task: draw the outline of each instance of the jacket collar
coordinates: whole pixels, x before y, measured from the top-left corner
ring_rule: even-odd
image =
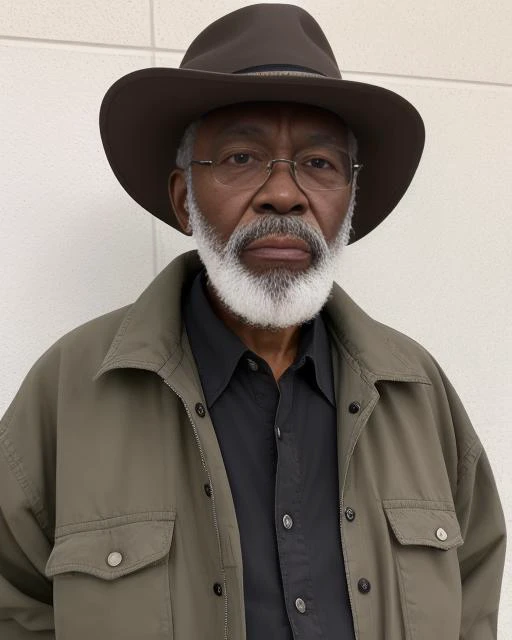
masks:
[[[182,342],[183,323],[182,310],[183,293],[189,289],[197,273],[203,268],[197,250],[192,250],[178,256],[153,280],[129,309],[124,318],[99,369],[92,380],[98,379],[104,372],[119,368],[140,368],[155,372],[165,379],[178,365],[183,357]],[[400,346],[404,339],[410,340],[394,330],[374,320],[363,311],[337,283],[333,283],[333,288],[325,307],[326,324],[338,347],[368,381],[387,380],[431,383],[420,363],[413,362]]]

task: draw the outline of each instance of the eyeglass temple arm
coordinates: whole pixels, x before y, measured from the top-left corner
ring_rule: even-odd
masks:
[[[353,161],[352,166],[352,173],[351,182],[353,182],[357,177],[359,172],[364,165],[361,163],[354,163]]]

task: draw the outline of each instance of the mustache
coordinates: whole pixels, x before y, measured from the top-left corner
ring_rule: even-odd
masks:
[[[271,215],[273,214],[258,219],[241,229],[233,233],[225,247],[226,252],[239,256],[246,247],[254,241],[269,235],[277,236],[280,235],[297,238],[307,243],[310,248],[314,262],[328,250],[327,243],[321,234],[315,229],[296,216]]]

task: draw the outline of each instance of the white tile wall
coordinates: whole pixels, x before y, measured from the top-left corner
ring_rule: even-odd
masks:
[[[150,0],[80,0],[79,2],[67,0],[52,0],[43,2],[39,0],[1,0],[0,5],[0,35],[7,36],[24,37],[137,46],[151,46],[150,28]]]
[[[510,528],[512,524],[512,488],[507,466],[512,454],[509,411],[512,373],[512,291],[512,193],[509,186],[512,173],[512,99],[511,2],[496,0],[490,5],[479,0],[421,3],[362,0],[341,4],[333,0],[296,2],[314,14],[328,36],[346,78],[383,85],[409,98],[423,114],[428,132],[425,153],[413,185],[392,215],[376,231],[347,249],[338,281],[370,315],[414,337],[432,352],[452,380],[489,454]],[[0,268],[4,306],[0,322],[0,415],[5,410],[26,372],[38,355],[64,332],[97,315],[131,302],[172,257],[195,246],[194,241],[154,219],[129,198],[114,178],[102,151],[97,119],[101,99],[113,80],[132,70],[152,65],[177,66],[189,42],[212,20],[248,3],[232,0],[178,2],[171,0],[95,0],[34,2],[0,1],[0,107],[2,123],[0,166]],[[500,637],[507,638],[512,624],[512,566],[509,552],[500,609]]]
[[[11,44],[0,46],[0,73],[2,124],[2,152],[0,156],[1,203],[0,226],[0,264],[3,311],[0,321],[2,374],[0,378],[0,413],[4,410],[33,361],[64,332],[97,315],[131,302],[153,275],[151,218],[125,194],[112,173],[103,152],[98,127],[98,110],[104,92],[116,78],[136,68],[150,65],[150,55],[76,50],[72,48],[30,47]]]

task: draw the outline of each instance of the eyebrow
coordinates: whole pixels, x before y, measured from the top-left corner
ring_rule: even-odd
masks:
[[[344,148],[344,143],[341,143],[338,137],[332,134],[318,132],[312,134],[307,137],[308,142],[315,144],[326,144],[340,148],[340,143],[343,144],[342,148]]]
[[[238,123],[234,123],[229,126],[220,130],[214,138],[214,142],[242,137],[261,137],[265,135],[265,130],[256,125]],[[333,134],[322,132],[316,132],[307,136],[306,140],[310,144],[325,144],[344,150],[345,144],[341,143],[338,137]]]
[[[223,139],[242,137],[253,137],[262,136],[266,133],[262,128],[255,125],[235,123],[218,131],[214,138],[215,143],[216,142]]]

